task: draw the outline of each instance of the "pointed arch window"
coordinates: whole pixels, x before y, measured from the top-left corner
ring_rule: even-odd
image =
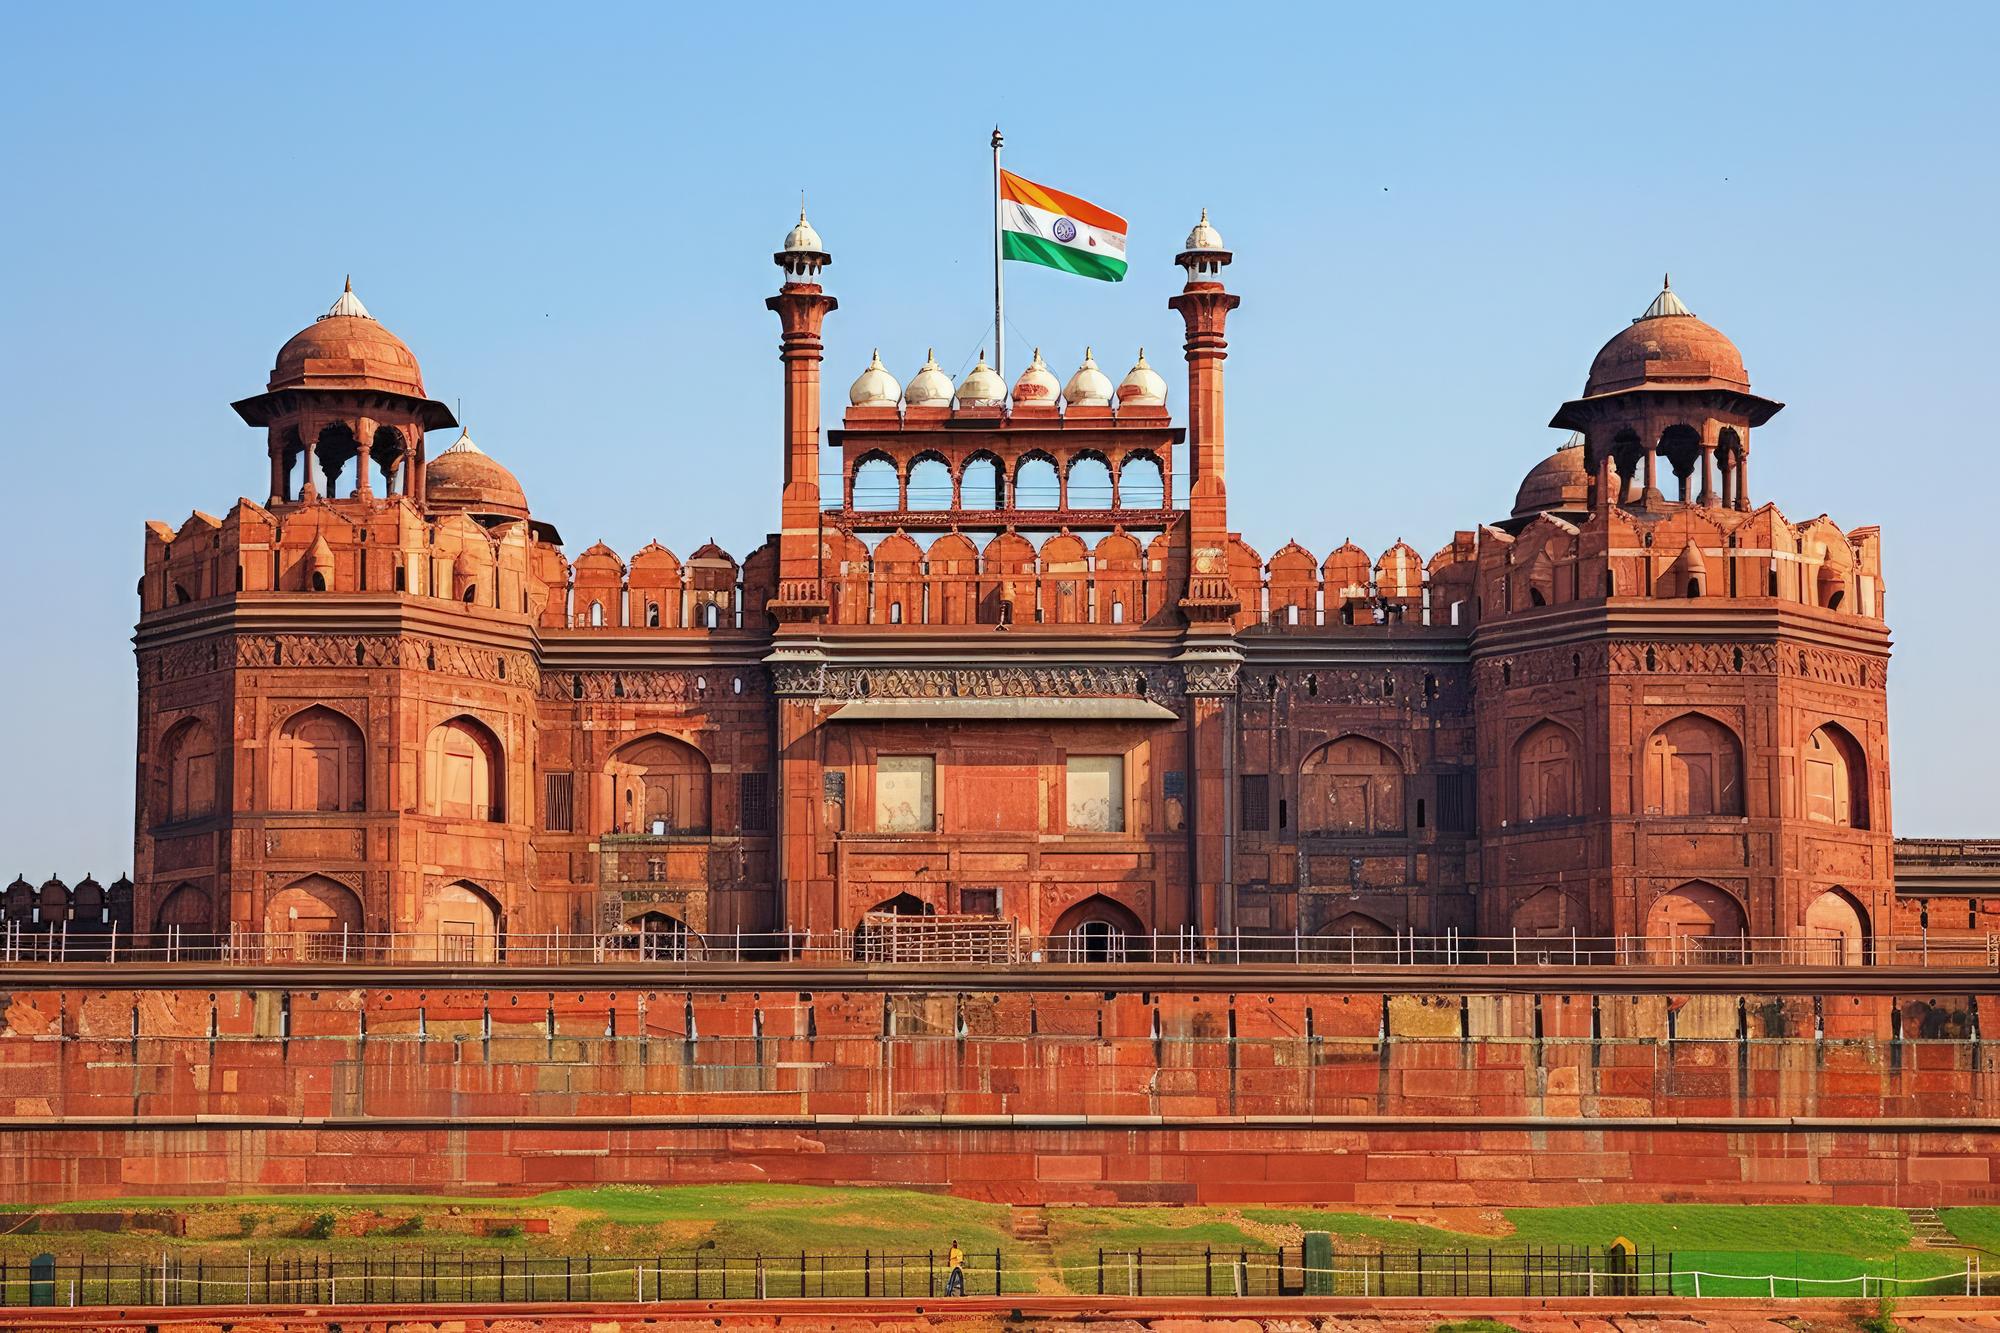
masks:
[[[1522,736],[1515,749],[1515,818],[1524,823],[1573,817],[1579,812],[1579,779],[1576,747],[1571,732],[1555,723],[1545,721],[1534,726]]]
[[[314,706],[291,716],[281,728],[273,746],[271,808],[284,811],[357,811],[364,808],[364,745],[360,728],[346,716],[325,706]]]

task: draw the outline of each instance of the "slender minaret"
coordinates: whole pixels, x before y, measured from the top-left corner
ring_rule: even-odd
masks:
[[[821,565],[819,521],[820,365],[823,358],[822,324],[838,303],[819,286],[819,272],[832,261],[818,234],[808,221],[802,204],[799,218],[773,259],[785,275],[779,292],[765,302],[781,319],[781,357],[785,370],[784,417],[785,446],[777,597],[770,605],[771,614],[782,623],[821,621],[829,610]]]
[[[1185,289],[1168,303],[1182,314],[1186,328],[1185,351],[1189,384],[1187,421],[1192,479],[1189,497],[1190,527],[1190,582],[1182,606],[1190,621],[1227,620],[1237,609],[1237,599],[1229,584],[1227,550],[1228,526],[1225,481],[1223,363],[1227,356],[1226,320],[1241,299],[1224,288],[1221,272],[1233,259],[1204,210],[1176,260],[1186,273]]]
[[[1189,767],[1196,774],[1189,817],[1190,873],[1186,920],[1200,933],[1222,935],[1235,923],[1231,833],[1233,826],[1235,691],[1241,660],[1230,627],[1241,603],[1230,582],[1224,451],[1223,361],[1226,357],[1225,321],[1240,299],[1223,288],[1222,271],[1233,258],[1204,211],[1176,260],[1187,276],[1183,291],[1168,302],[1185,318],[1188,389],[1187,425],[1192,479],[1189,493],[1187,585],[1179,607],[1190,625],[1182,647]]]

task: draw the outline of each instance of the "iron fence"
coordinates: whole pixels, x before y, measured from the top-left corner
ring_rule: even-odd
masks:
[[[1144,965],[1272,965],[1320,969],[1496,967],[1915,967],[2000,970],[2000,933],[1824,939],[1768,936],[1526,935],[1486,936],[1405,932],[1327,934],[1139,933],[1092,927],[1063,934],[1036,937],[997,920],[915,918],[891,927],[873,917],[861,929],[824,932],[646,932],[635,928],[599,933],[451,933],[333,930],[205,933],[176,928],[150,933],[8,927],[0,937],[0,963],[104,962],[262,966],[287,964],[494,965],[562,966],[641,965],[668,971],[719,963],[902,964],[980,968]]]
[[[0,1305],[152,1306],[495,1303],[868,1298],[895,1299],[944,1296],[952,1274],[947,1251],[722,1254],[708,1249],[650,1256],[524,1256],[452,1254],[289,1255],[223,1260],[164,1255],[152,1260],[73,1259],[45,1262],[0,1257]],[[1007,1277],[999,1250],[964,1255],[963,1292],[968,1295],[998,1295]],[[38,1287],[54,1300],[35,1299]]]
[[[404,1252],[369,1256],[290,1254],[221,1259],[161,1255],[147,1260],[0,1256],[0,1306],[53,1305],[82,1307],[416,1305],[820,1299],[933,1299],[952,1295],[946,1251],[862,1251],[732,1254],[695,1250],[649,1256],[515,1256]],[[1990,1295],[2000,1288],[1970,1257],[1960,1269],[1903,1276],[1901,1267],[1820,1277],[1756,1271],[1773,1256],[1758,1253],[1740,1273],[1711,1269],[1728,1255],[1703,1253],[1682,1267],[1673,1252],[1621,1246],[1334,1251],[1325,1233],[1309,1233],[1305,1244],[1263,1248],[1177,1245],[1098,1249],[1047,1267],[1006,1261],[997,1249],[964,1255],[962,1293],[972,1297],[1046,1290],[1049,1278],[1068,1291],[1106,1296],[1246,1297],[1724,1297],[1759,1298]]]

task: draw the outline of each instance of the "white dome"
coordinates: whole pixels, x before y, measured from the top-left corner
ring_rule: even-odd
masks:
[[[1017,379],[1013,392],[1014,407],[1055,407],[1061,387],[1060,383],[1044,363],[1039,348],[1035,348],[1030,366]]]
[[[927,349],[927,360],[908,384],[905,393],[905,405],[915,407],[949,407],[953,393],[952,383],[935,360],[934,352]]]
[[[1094,361],[1091,349],[1087,347],[1083,363],[1071,378],[1063,392],[1065,402],[1072,407],[1097,407],[1110,405],[1113,394],[1113,386]]]
[[[1205,251],[1222,251],[1226,247],[1220,234],[1209,222],[1206,210],[1204,207],[1199,220],[1188,236],[1183,250],[1188,252]]]
[[[1141,347],[1136,363],[1119,384],[1117,398],[1120,406],[1160,407],[1165,405],[1168,387],[1164,379],[1149,366]]]
[[[978,362],[960,383],[957,390],[959,408],[997,406],[1005,402],[1006,387],[996,371],[987,363],[982,349]]]
[[[901,385],[886,369],[880,359],[878,348],[872,355],[870,364],[853,383],[850,389],[850,405],[857,407],[894,407],[901,395]]]
[[[787,234],[780,253],[825,253],[824,246],[820,236],[807,219],[802,206],[798,222]]]

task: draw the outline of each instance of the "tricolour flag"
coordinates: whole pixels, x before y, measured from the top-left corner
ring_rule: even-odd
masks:
[[[1074,196],[1035,183],[1003,170],[1000,174],[1002,253],[1005,259],[1036,263],[1107,282],[1122,280],[1126,269],[1126,219]]]

